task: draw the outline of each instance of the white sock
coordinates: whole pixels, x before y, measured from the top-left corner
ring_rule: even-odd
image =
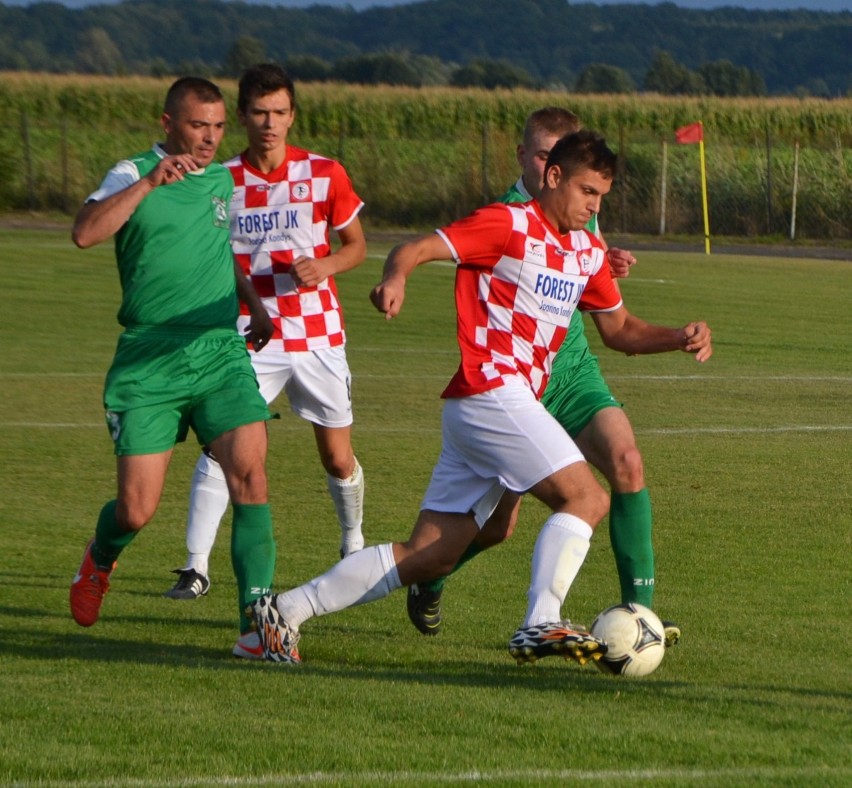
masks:
[[[528,593],[528,607],[523,627],[561,621],[561,608],[570,587],[579,572],[588,551],[593,530],[586,522],[576,516],[565,513],[554,513],[546,521],[536,541],[533,555],[531,584]]]
[[[186,543],[189,554],[186,568],[191,568],[208,577],[208,563],[220,523],[229,505],[229,493],[224,474],[219,464],[203,453],[197,463],[192,477],[186,537]]]
[[[294,589],[276,596],[277,610],[290,626],[296,629],[305,621],[314,616],[320,616],[383,598],[401,586],[393,554],[392,545],[388,543],[369,547],[347,556],[322,575]]]
[[[356,458],[354,471],[348,479],[340,479],[327,474],[328,489],[334,504],[341,530],[341,543],[340,548],[342,556],[346,556],[363,548],[364,540],[361,528],[363,519],[364,477],[361,467]]]

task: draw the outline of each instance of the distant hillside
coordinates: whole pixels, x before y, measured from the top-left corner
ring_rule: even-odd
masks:
[[[526,70],[538,83],[571,86],[585,66],[598,62],[623,69],[639,87],[656,53],[664,51],[690,70],[709,62],[727,61],[757,72],[771,94],[791,94],[804,87],[818,85],[829,95],[846,95],[852,88],[852,14],[811,11],[750,11],[729,7],[709,11],[684,9],[670,3],[659,5],[599,5],[567,3],[563,0],[433,0],[357,11],[350,7],[313,6],[304,9],[202,0],[135,0],[131,2],[72,10],[54,3],[20,7],[0,6],[0,69],[71,71],[98,71],[98,63],[110,63],[118,72],[145,73],[203,65],[215,73],[238,38],[247,35],[261,44],[264,57],[283,61],[296,55],[316,57],[330,63],[346,56],[390,51],[433,57],[458,66],[478,58],[503,59]]]

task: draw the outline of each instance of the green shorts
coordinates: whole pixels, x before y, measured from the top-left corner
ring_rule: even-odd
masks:
[[[624,407],[613,396],[603,377],[596,357],[590,353],[586,353],[581,362],[564,372],[558,372],[551,376],[541,401],[574,440],[600,410],[610,407]]]
[[[185,439],[191,426],[201,445],[206,445],[225,432],[244,425],[269,419],[269,411],[260,393],[244,340],[234,329],[214,329],[203,332],[179,328],[147,327],[127,330],[120,336],[114,359],[106,378],[104,396],[107,423],[114,445],[116,455],[139,455],[166,452]]]

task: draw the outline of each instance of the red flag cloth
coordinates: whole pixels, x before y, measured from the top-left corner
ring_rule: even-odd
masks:
[[[675,138],[677,143],[682,144],[698,143],[703,141],[703,126],[700,121],[681,127],[675,131]]]

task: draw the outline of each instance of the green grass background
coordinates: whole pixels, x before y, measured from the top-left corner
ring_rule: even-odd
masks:
[[[645,251],[622,289],[630,309],[650,321],[677,324],[702,317],[714,328],[715,356],[703,366],[684,354],[629,358],[603,350],[602,367],[635,425],[656,512],[657,612],[682,624],[684,639],[650,678],[629,681],[554,659],[518,668],[505,647],[524,614],[532,543],[546,514],[540,503],[526,500],[515,536],[453,577],[445,594],[445,633],[424,639],[406,621],[404,594],[307,623],[303,631],[301,668],[243,663],[228,656],[236,636],[236,606],[225,525],[212,559],[210,596],[190,603],[162,598],[183,558],[187,487],[198,448],[191,441],[177,448],[158,516],[120,559],[99,623],[88,631],[75,626],[68,611],[68,587],[102,503],[114,494],[114,462],[100,404],[101,384],[117,335],[118,288],[110,243],[84,252],[72,247],[67,232],[0,231],[0,558],[0,783],[8,785],[439,785],[464,782],[514,786],[595,782],[611,785],[852,785],[852,671],[849,664],[852,419],[852,319],[848,304],[851,263]],[[403,314],[387,323],[368,304],[388,246],[378,241],[363,266],[338,280],[347,314],[356,419],[354,443],[367,477],[365,533],[370,544],[407,536],[439,449],[440,392],[456,367],[451,267],[434,263],[413,274]],[[271,424],[269,471],[278,549],[277,586],[293,586],[325,570],[337,558],[337,526],[309,428],[280,400],[281,421]],[[617,583],[605,522],[566,604],[565,614],[583,623],[617,600]]]

